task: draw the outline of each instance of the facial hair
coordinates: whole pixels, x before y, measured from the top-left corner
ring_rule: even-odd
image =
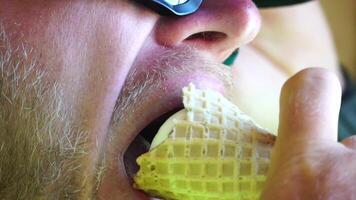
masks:
[[[83,174],[85,168],[83,160],[88,159],[88,131],[80,123],[80,119],[74,119],[70,105],[64,103],[61,86],[54,82],[46,81],[46,72],[37,70],[49,68],[51,66],[41,66],[37,58],[32,56],[37,54],[24,44],[13,48],[0,25],[0,172],[0,199],[79,199],[86,184],[93,184],[93,191],[99,185],[109,161],[116,160],[118,155],[106,155],[105,150],[101,151],[99,162],[94,176],[96,180],[88,180]],[[132,67],[117,101],[108,130],[108,147],[117,145],[116,136],[123,133],[120,129],[120,124],[128,120],[127,114],[134,111],[137,104],[142,101],[146,91],[153,88],[162,87],[162,82],[173,75],[197,72],[205,72],[211,74],[224,82],[227,87],[231,86],[231,75],[228,70],[197,53],[195,49],[190,47],[183,47],[179,48],[167,49],[153,62],[152,70],[148,72],[138,71],[139,65],[148,65],[148,63],[137,63]],[[89,199],[96,197],[89,195]]]
[[[24,45],[12,47],[3,27],[0,25],[0,199],[76,199],[82,189],[82,179],[80,173],[84,170],[80,163],[87,153],[87,138],[86,131],[72,122],[70,108],[64,108],[60,87],[55,83],[49,83],[44,80],[45,73],[38,70],[39,64],[36,58],[30,56],[33,52]]]

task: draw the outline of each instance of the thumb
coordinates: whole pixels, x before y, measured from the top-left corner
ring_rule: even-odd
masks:
[[[337,77],[332,73],[324,69],[316,68],[309,68],[298,73],[288,80],[282,88],[280,100],[280,121],[277,140],[272,153],[271,162],[266,183],[262,195],[262,199],[286,199],[286,194],[289,199],[313,199],[311,198],[299,198],[302,196],[306,196],[311,195],[305,191],[300,192],[303,186],[297,184],[303,184],[308,188],[310,181],[308,177],[303,175],[310,173],[307,166],[307,161],[303,160],[311,149],[313,153],[315,147],[323,149],[325,147],[319,142],[337,142],[337,137],[338,115],[341,102],[341,88]],[[287,190],[280,190],[284,187]]]
[[[310,69],[303,70],[295,75],[286,82],[282,89],[280,101],[280,119],[279,132],[277,144],[280,143],[293,144],[293,141],[324,140],[337,141],[338,118],[341,101],[341,87],[338,78],[330,71],[320,68],[308,68]]]

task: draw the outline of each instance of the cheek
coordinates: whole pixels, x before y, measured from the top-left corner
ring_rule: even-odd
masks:
[[[25,2],[21,1],[5,1],[5,9],[0,9],[0,16],[5,25],[6,32],[11,36],[12,46],[18,46],[24,43],[35,51],[34,52],[41,60],[46,69],[50,71],[52,79],[62,75],[63,71],[71,71],[70,74],[86,71],[91,66],[96,65],[104,70],[120,70],[122,75],[128,68],[125,69],[132,61],[154,25],[156,18],[152,15],[147,17],[147,13],[143,12],[128,3],[117,2],[117,3],[108,2],[86,3],[82,1],[44,1],[38,0],[29,5]]]
[[[33,4],[25,6],[9,0],[5,4],[6,9],[0,8],[0,19],[4,19],[5,30],[11,37],[12,46],[24,44],[33,50],[31,56],[38,58],[40,64],[36,67],[46,72],[46,78],[52,82],[58,82],[63,88],[64,103],[70,105],[78,116],[74,116],[80,119],[84,118],[89,129],[98,134],[96,137],[100,140],[104,137],[105,129],[110,119],[111,114],[127,74],[142,45],[148,37],[157,19],[154,15],[142,12],[128,3],[120,3],[120,1],[97,1],[89,3],[84,1],[44,1],[36,0]]]

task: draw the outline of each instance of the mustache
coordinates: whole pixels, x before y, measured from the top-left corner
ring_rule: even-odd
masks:
[[[193,46],[183,46],[164,50],[162,54],[158,55],[156,59],[151,63],[146,62],[135,63],[131,69],[124,84],[123,88],[116,103],[114,113],[113,111],[112,123],[117,123],[122,120],[124,120],[125,113],[133,109],[133,106],[142,101],[144,91],[149,91],[153,88],[158,88],[162,87],[162,83],[171,77],[199,72],[200,73],[209,74],[222,82],[227,89],[232,89],[232,72],[224,65],[210,59],[203,54],[198,52]],[[140,66],[149,66],[150,70],[145,70]]]

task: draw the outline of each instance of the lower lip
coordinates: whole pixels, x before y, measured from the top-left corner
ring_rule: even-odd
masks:
[[[136,197],[139,199],[146,200],[152,200],[155,198],[150,197],[143,192],[139,190],[135,190],[134,192]]]
[[[134,192],[136,197],[141,200],[162,200],[159,198],[151,197],[147,195],[147,194],[142,191],[138,190],[137,191],[136,188]]]
[[[142,191],[136,190],[135,193],[136,193],[136,197],[141,200],[161,200],[163,199],[152,197],[150,197],[143,192]]]

